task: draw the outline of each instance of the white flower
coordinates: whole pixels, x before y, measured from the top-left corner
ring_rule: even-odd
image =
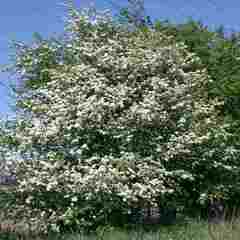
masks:
[[[79,199],[75,196],[71,198],[72,203],[73,202],[77,202],[78,200]]]

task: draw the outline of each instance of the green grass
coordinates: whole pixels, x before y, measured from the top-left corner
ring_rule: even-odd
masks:
[[[98,229],[96,233],[89,235],[80,234],[50,235],[45,237],[29,236],[24,238],[20,238],[11,234],[0,235],[0,240],[15,240],[20,239],[33,240],[31,239],[40,240],[240,240],[240,226],[238,223],[238,227],[232,227],[228,224],[220,225],[216,226],[212,226],[212,234],[209,234],[209,226],[206,222],[202,222],[194,221],[194,222],[172,225],[174,226],[160,226],[154,229],[148,229],[140,228],[133,230],[119,229],[108,227]]]

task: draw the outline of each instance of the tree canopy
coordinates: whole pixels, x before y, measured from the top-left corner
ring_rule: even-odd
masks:
[[[19,186],[16,190],[16,204],[8,211],[13,216],[21,216],[25,219],[31,218],[31,223],[44,230],[50,229],[58,231],[62,225],[92,229],[101,224],[112,223],[121,215],[127,217],[131,209],[139,205],[159,205],[171,202],[185,207],[192,202],[206,200],[209,193],[219,193],[226,197],[233,188],[236,193],[239,187],[234,184],[239,175],[238,149],[231,145],[234,135],[229,132],[219,111],[224,103],[216,94],[209,98],[209,88],[212,78],[209,70],[204,67],[204,61],[195,52],[190,52],[189,45],[176,40],[173,36],[158,28],[142,28],[130,29],[114,21],[108,13],[100,14],[94,9],[79,11],[69,8],[70,15],[63,39],[37,40],[33,45],[17,44],[15,68],[20,74],[25,87],[19,92],[17,104],[22,114],[16,128],[16,139],[24,161],[18,161],[16,171]],[[211,33],[206,33],[206,39],[211,37]],[[198,51],[206,52],[205,46]],[[197,48],[194,36],[193,45]]]
[[[168,35],[173,36],[176,41],[183,42],[187,45],[189,51],[197,54],[201,59],[202,64],[206,67],[209,74],[212,80],[209,84],[208,92],[209,96],[217,96],[223,98],[225,103],[223,109],[223,114],[226,116],[232,116],[235,120],[239,119],[239,111],[238,109],[240,92],[239,91],[239,81],[240,71],[239,73],[240,55],[239,38],[237,33],[234,33],[230,36],[224,36],[224,29],[221,27],[212,32],[200,22],[190,20],[183,24],[173,24],[169,22],[156,22],[155,26],[157,30],[163,32]]]

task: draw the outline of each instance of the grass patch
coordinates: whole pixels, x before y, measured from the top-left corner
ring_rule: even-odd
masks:
[[[144,226],[129,230],[125,229],[119,229],[110,227],[106,227],[98,229],[94,234],[87,235],[79,233],[60,235],[61,234],[54,235],[50,235],[42,237],[38,236],[24,236],[24,238],[20,238],[20,236],[15,233],[5,233],[0,234],[0,240],[14,240],[23,239],[30,240],[34,239],[43,240],[162,240],[160,239],[167,240],[207,240],[212,238],[209,234],[208,224],[205,222],[200,222],[194,221],[194,222],[172,225],[174,226],[160,226],[156,228],[150,228],[146,229]],[[230,238],[225,238],[225,240],[232,239]]]

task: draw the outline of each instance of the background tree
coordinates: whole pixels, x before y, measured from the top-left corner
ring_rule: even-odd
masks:
[[[152,27],[153,25],[150,16],[148,16],[146,12],[144,0],[129,0],[127,6],[123,6],[119,5],[114,1],[109,1],[110,3],[113,7],[115,9],[118,11],[117,17],[117,21],[119,21],[123,24],[124,23],[129,26],[129,25],[135,28],[142,27]]]

